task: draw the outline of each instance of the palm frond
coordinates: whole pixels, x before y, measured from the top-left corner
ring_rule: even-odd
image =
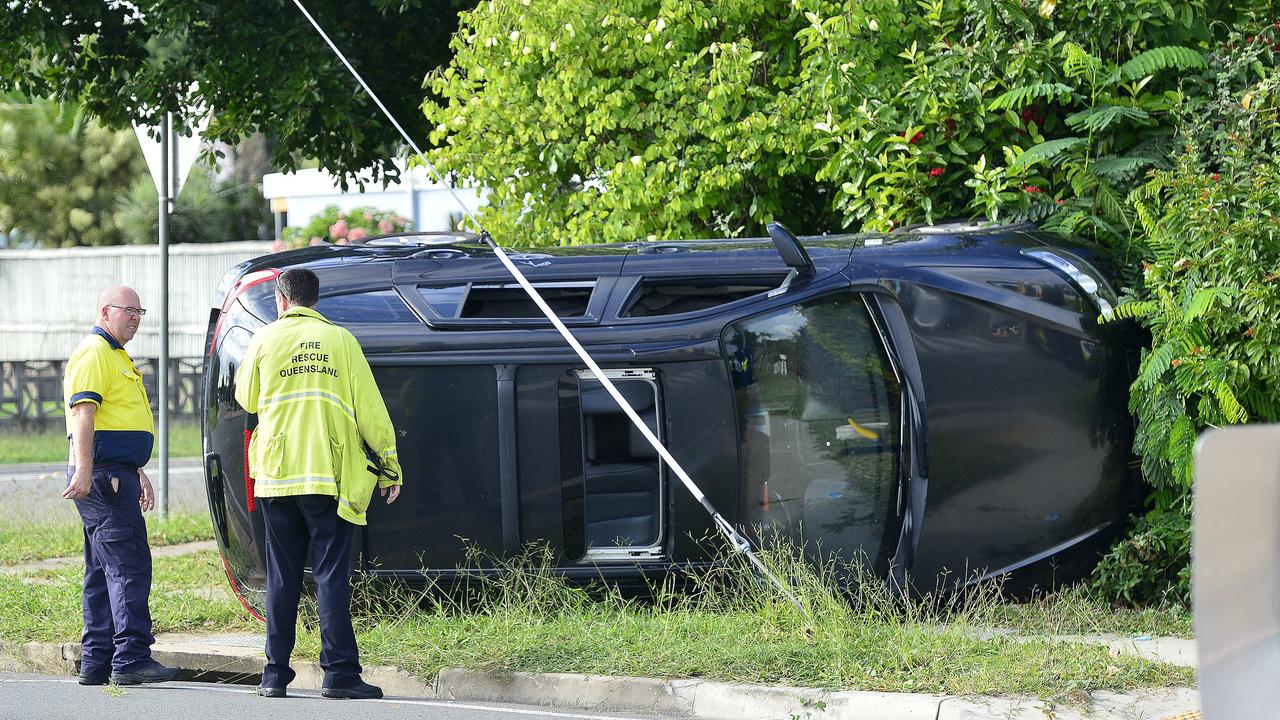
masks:
[[[988,107],[989,110],[1017,109],[1031,104],[1036,100],[1043,98],[1052,100],[1060,98],[1069,97],[1072,93],[1072,88],[1062,83],[1035,83],[1010,89],[993,100]]]
[[[1183,314],[1184,321],[1190,322],[1203,315],[1217,302],[1224,302],[1233,297],[1235,293],[1233,289],[1225,287],[1198,288],[1191,297]]]
[[[1065,120],[1066,124],[1074,130],[1079,131],[1084,130],[1092,132],[1100,132],[1119,120],[1140,121],[1150,120],[1151,115],[1147,111],[1133,106],[1112,104],[1104,105],[1070,114]]]
[[[1094,163],[1094,171],[1098,174],[1109,179],[1118,180],[1124,180],[1141,170],[1153,166],[1157,160],[1153,157],[1137,155],[1130,155],[1126,156],[1108,156],[1097,159]]]
[[[1131,59],[1120,67],[1121,76],[1128,81],[1140,79],[1166,69],[1201,69],[1208,66],[1202,54],[1192,49],[1178,46],[1164,46],[1143,52]]]
[[[1017,157],[1011,165],[1012,169],[1021,170],[1045,161],[1053,159],[1069,150],[1079,146],[1087,141],[1082,137],[1068,137],[1049,140],[1033,146]]]
[[[1102,60],[1088,52],[1081,46],[1070,41],[1063,46],[1064,61],[1063,70],[1068,77],[1078,78],[1095,74],[1102,68]]]
[[[1118,305],[1111,310],[1102,314],[1103,321],[1108,322],[1150,316],[1159,308],[1154,300],[1124,302]]]

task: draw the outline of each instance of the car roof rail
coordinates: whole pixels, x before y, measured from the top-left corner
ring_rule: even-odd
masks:
[[[361,244],[368,246],[381,247],[434,246],[441,245],[468,244],[483,244],[478,235],[464,232],[432,231],[425,231],[382,235],[370,237]]]
[[[893,235],[906,234],[931,235],[936,234],[955,234],[979,232],[987,232],[997,230],[1018,230],[1035,231],[1039,228],[1031,221],[1023,221],[1012,223],[995,222],[987,218],[948,218],[935,223],[914,223],[894,229],[889,233]]]

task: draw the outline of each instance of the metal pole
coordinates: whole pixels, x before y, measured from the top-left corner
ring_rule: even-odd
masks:
[[[168,307],[169,271],[168,260],[170,184],[171,171],[170,156],[173,141],[172,134],[171,117],[167,112],[162,123],[161,154],[161,176],[159,200],[159,254],[160,286],[159,321],[160,343],[157,382],[159,413],[159,477],[157,499],[159,518],[163,520],[168,516],[168,438],[169,404],[168,400],[169,382],[169,320]]]

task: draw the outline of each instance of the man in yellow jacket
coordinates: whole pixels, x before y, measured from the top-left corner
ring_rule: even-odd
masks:
[[[389,505],[398,497],[401,481],[394,429],[367,360],[354,336],[313,309],[319,294],[319,277],[307,269],[291,269],[278,276],[276,297],[279,319],[257,332],[236,375],[235,399],[247,412],[259,415],[249,448],[250,475],[266,521],[267,613],[266,663],[259,692],[266,697],[283,697],[295,674],[290,665],[307,548],[311,545],[322,644],[323,696],[333,698],[369,699],[382,697],[381,688],[363,682],[350,612],[350,552],[354,525],[363,525],[375,482]],[[375,453],[380,475],[371,474],[364,450],[366,445]]]

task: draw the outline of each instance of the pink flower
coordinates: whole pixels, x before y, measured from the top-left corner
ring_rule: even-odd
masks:
[[[325,243],[325,241],[318,237],[312,237],[309,242],[309,245],[315,246],[317,245],[321,245]]]
[[[369,232],[362,228],[356,228],[351,230],[347,237],[352,242],[357,242],[367,237]]]
[[[271,252],[279,252],[285,250],[285,245],[282,239],[277,239],[272,242],[271,248]]]
[[[394,228],[393,223],[387,219],[383,219],[378,222],[379,233],[386,234],[393,232]]]
[[[936,167],[929,170],[928,173],[929,176],[935,178],[942,176],[945,172],[944,168],[940,167]]]
[[[347,238],[341,238],[336,241],[336,244],[341,245],[348,245],[349,243],[349,239]]]
[[[339,220],[328,228],[330,237],[337,239],[347,237],[349,230],[349,226],[345,220]]]

